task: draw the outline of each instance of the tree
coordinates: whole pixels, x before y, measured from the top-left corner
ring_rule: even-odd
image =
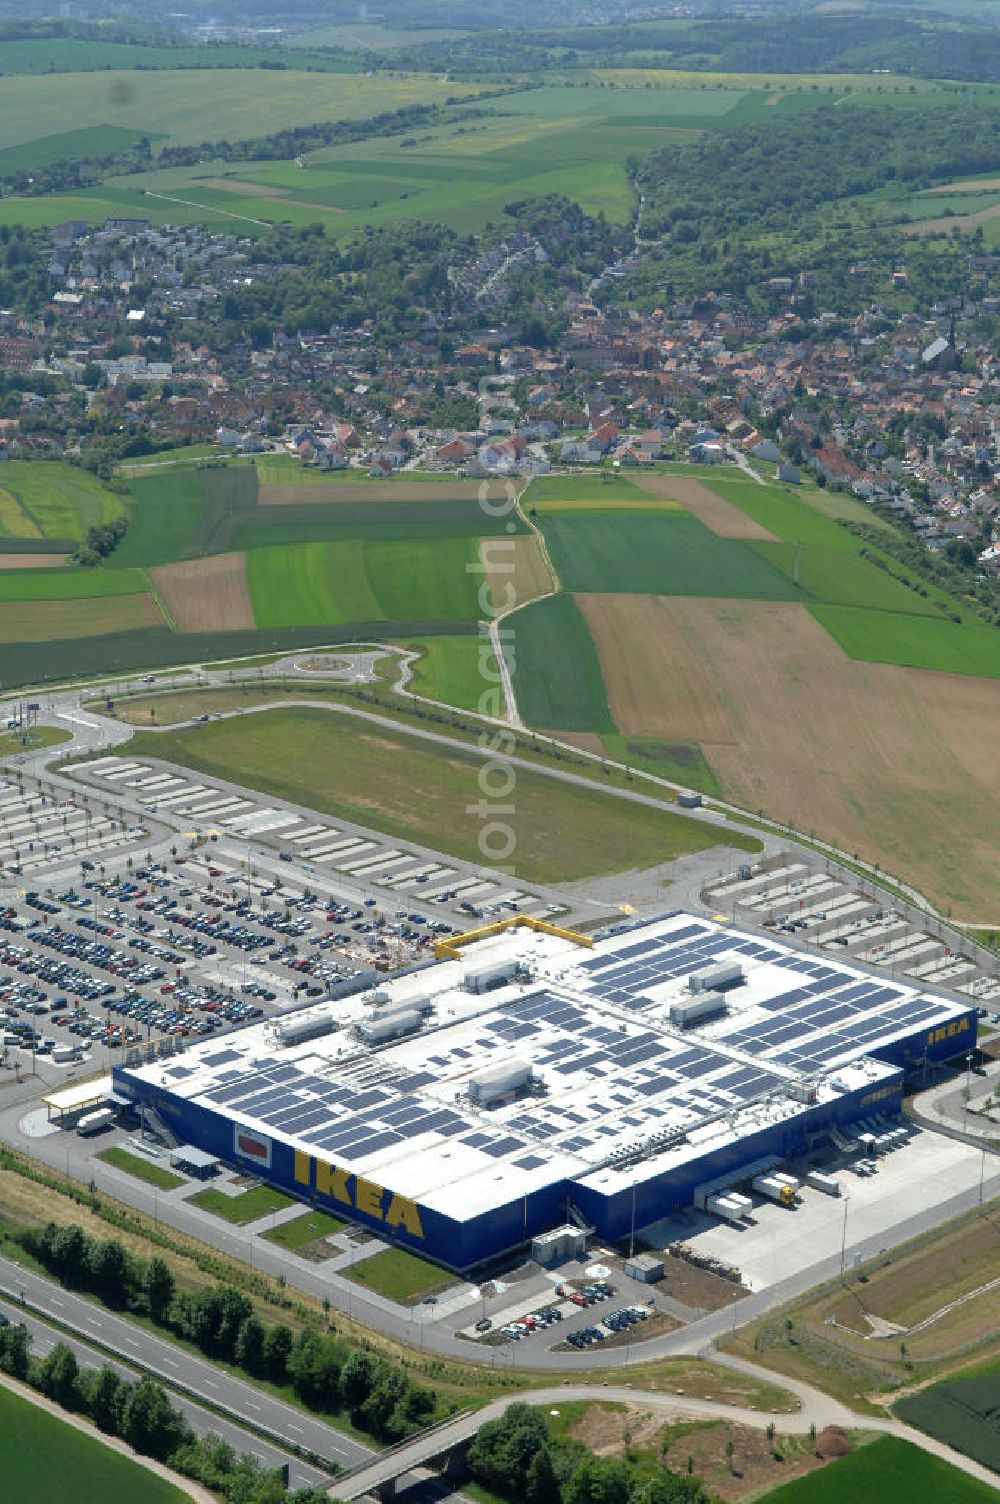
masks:
[[[126,1304],[130,1285],[128,1255],[122,1243],[116,1239],[91,1242],[88,1261],[91,1280],[95,1289],[109,1305],[118,1306]]]
[[[544,1447],[537,1451],[530,1464],[527,1472],[524,1497],[527,1504],[550,1504],[559,1498],[559,1488],[548,1449]]]
[[[293,1336],[289,1328],[282,1323],[268,1329],[264,1340],[263,1359],[264,1374],[274,1382],[281,1383],[285,1381],[287,1370],[287,1361],[293,1345]]]
[[[89,1414],[98,1427],[109,1434],[118,1434],[120,1428],[127,1387],[117,1373],[108,1365],[104,1365],[101,1369],[92,1374],[89,1384]]]
[[[43,1361],[39,1374],[39,1386],[43,1394],[65,1408],[74,1409],[79,1407],[81,1399],[79,1384],[79,1366],[74,1353],[65,1343],[58,1343]]]
[[[55,1231],[51,1245],[52,1262],[56,1271],[65,1284],[79,1284],[88,1269],[89,1238],[77,1224],[71,1224]]]
[[[174,1409],[162,1387],[152,1379],[144,1378],[133,1387],[127,1397],[123,1411],[120,1435],[138,1452],[163,1460],[170,1456],[182,1442],[189,1438],[190,1432],[182,1416]]]
[[[31,1338],[23,1322],[0,1329],[0,1370],[22,1380],[28,1376],[29,1368],[29,1350]]]
[[[258,1374],[262,1371],[264,1364],[265,1330],[257,1316],[250,1316],[240,1327],[234,1351],[235,1362],[248,1373]]]
[[[150,1315],[154,1322],[162,1324],[173,1300],[176,1286],[174,1276],[163,1258],[155,1255],[147,1264],[143,1280],[143,1292]]]

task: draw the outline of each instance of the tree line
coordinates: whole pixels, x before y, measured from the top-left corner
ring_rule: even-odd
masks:
[[[99,1369],[81,1367],[71,1347],[59,1342],[42,1360],[30,1355],[31,1337],[23,1323],[0,1328],[0,1371],[26,1383],[63,1409],[89,1418],[104,1434],[121,1439],[140,1454],[154,1459],[216,1491],[228,1504],[331,1504],[324,1489],[302,1488],[289,1493],[279,1470],[265,1469],[252,1455],[238,1456],[233,1448],[211,1434],[198,1438],[160,1384],[147,1376],[130,1382],[108,1363]]]
[[[21,1244],[66,1286],[95,1294],[107,1307],[149,1317],[153,1323],[198,1348],[208,1358],[234,1365],[253,1378],[259,1378],[280,1386],[289,1385],[305,1406],[318,1412],[348,1415],[354,1427],[384,1441],[397,1441],[422,1428],[448,1407],[436,1392],[413,1381],[401,1366],[358,1348],[345,1339],[311,1325],[296,1333],[283,1323],[264,1325],[247,1294],[223,1283],[191,1292],[179,1289],[169,1266],[159,1255],[147,1260],[128,1251],[119,1238],[99,1239],[88,1235],[78,1224],[40,1228],[22,1233]]]

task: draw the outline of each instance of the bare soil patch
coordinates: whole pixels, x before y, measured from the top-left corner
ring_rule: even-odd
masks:
[[[650,494],[679,502],[707,527],[719,536],[747,540],[778,541],[775,536],[734,505],[715,493],[698,478],[667,475],[637,475],[634,479],[639,486]]]
[[[150,570],[150,575],[172,618],[181,632],[206,632],[252,628],[256,625],[245,572],[245,555],[241,552],[231,552],[191,561],[165,565]]]
[[[264,484],[260,486],[260,505],[336,504],[341,503],[355,505],[365,502],[412,502],[428,500],[445,500],[468,501],[476,498],[475,486],[468,481],[450,480],[419,482],[367,482],[354,480],[339,483],[332,477],[328,484],[318,480],[301,483]]]
[[[58,567],[67,564],[69,555],[56,553],[0,553],[0,570],[10,570],[48,568]]]
[[[1000,682],[852,661],[798,603],[614,596],[581,596],[609,688],[611,710],[622,733],[698,742],[729,797],[741,805],[789,823],[804,833],[823,836],[915,884],[940,907],[982,923],[985,894],[1000,905],[1000,762],[995,753],[1000,720]]]
[[[218,177],[199,180],[200,185],[218,190],[245,195],[266,200],[275,200],[337,214],[347,212],[342,207],[301,198],[279,187],[235,178]]]
[[[505,537],[483,539],[480,543],[480,555],[494,610],[504,611],[531,601],[552,591],[554,584],[536,535]]]
[[[935,196],[945,193],[958,192],[975,192],[1000,189],[1000,178],[995,177],[979,180],[966,180],[935,187],[927,191]]]
[[[690,1457],[692,1473],[702,1478],[711,1497],[731,1501],[746,1498],[821,1466],[823,1459],[817,1456],[806,1437],[777,1437],[770,1442],[765,1430],[719,1420],[693,1420],[687,1415],[664,1423],[662,1409],[652,1410],[637,1406],[613,1406],[591,1405],[568,1433],[600,1457],[621,1457],[627,1452],[652,1454],[677,1473],[686,1474]],[[777,1449],[782,1461],[771,1454]]]
[[[1000,204],[996,204],[962,216],[949,216],[918,221],[902,226],[903,231],[909,235],[942,232],[950,233],[955,228],[964,229],[982,224],[990,220],[1000,217]]]
[[[709,670],[705,653],[684,629],[675,611],[680,601],[656,596],[601,594],[579,594],[577,600],[591,629],[608,689],[612,716],[622,735],[660,737],[675,741],[717,745],[736,742],[736,734]]]
[[[545,733],[552,736],[560,741],[596,755],[604,755],[604,748],[600,736],[595,733],[587,732],[551,730]]]

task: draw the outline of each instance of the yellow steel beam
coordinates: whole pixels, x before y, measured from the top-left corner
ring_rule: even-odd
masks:
[[[514,928],[526,927],[535,932],[547,933],[587,947],[593,947],[594,941],[589,935],[531,916],[518,914],[435,942],[433,947],[435,958],[440,959],[458,959],[463,946]]]

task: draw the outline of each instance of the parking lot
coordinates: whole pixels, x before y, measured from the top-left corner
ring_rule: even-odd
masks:
[[[241,871],[233,853],[213,848],[211,855],[195,853],[114,871],[85,857],[79,883],[66,888],[28,890],[0,910],[0,1019],[8,1065],[23,1066],[27,1056],[71,1069],[84,1057],[105,1065],[105,1055],[160,1039],[204,1036],[281,1009],[295,1001],[324,994],[344,979],[413,962],[450,926],[413,910],[378,911],[374,899],[355,905],[264,874]]]
[[[787,934],[798,933],[812,945],[839,951],[850,960],[903,975],[933,987],[960,993],[981,1004],[980,1016],[996,1015],[993,1021],[1000,1022],[1000,982],[995,964],[987,970],[970,954],[963,954],[959,937],[934,926],[929,920],[923,925],[896,908],[887,894],[861,891],[861,887],[787,853],[745,869],[745,875],[730,876],[705,888],[704,900],[732,914],[734,921]]]
[[[347,883],[377,897],[380,906],[406,909],[433,904],[469,921],[513,911],[541,916],[565,906],[542,895],[487,876],[472,865],[393,842],[377,833],[348,823],[335,824],[322,814],[300,812],[243,789],[238,790],[170,765],[109,755],[75,766],[73,776],[105,792],[113,791],[153,817],[189,823],[195,829],[212,831],[272,852],[317,880]]]
[[[109,853],[119,854],[124,846],[136,846],[151,834],[146,823],[119,819],[108,802],[95,800],[83,792],[77,800],[47,788],[31,777],[21,774],[0,776],[0,880],[31,879],[32,875],[66,863],[68,859],[98,858]]]

